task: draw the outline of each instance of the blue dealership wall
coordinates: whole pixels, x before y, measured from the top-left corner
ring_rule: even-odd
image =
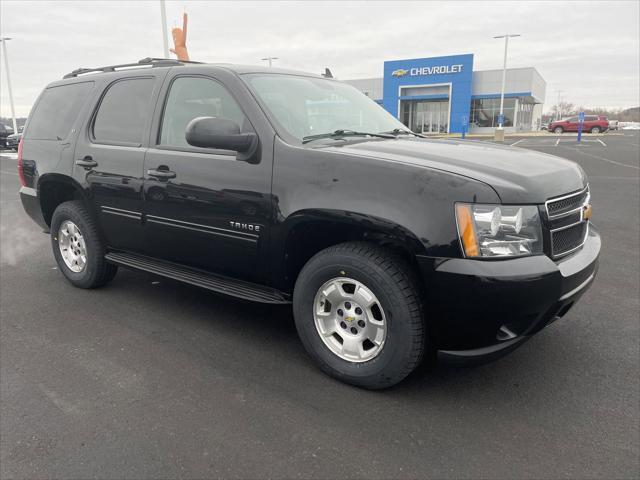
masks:
[[[471,102],[473,63],[473,54],[463,54],[450,56],[388,61],[384,62],[383,99],[383,107],[393,115],[399,117],[398,107],[400,87],[409,86],[451,83],[450,132],[455,133],[462,132],[464,118],[468,123]],[[425,99],[434,96],[424,95]],[[411,97],[417,100],[421,97]]]

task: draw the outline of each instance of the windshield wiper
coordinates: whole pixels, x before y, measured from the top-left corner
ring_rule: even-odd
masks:
[[[314,135],[306,136],[302,139],[303,143],[307,143],[314,140],[326,138],[340,138],[348,136],[366,136],[382,138],[395,138],[395,135],[388,133],[379,133],[361,132],[352,130],[344,129],[338,129],[333,132]]]
[[[409,130],[406,130],[397,128],[390,131],[385,132],[381,132],[381,134],[390,134],[396,136],[404,134],[405,135],[412,135],[421,138],[427,138],[425,135],[419,134]]]

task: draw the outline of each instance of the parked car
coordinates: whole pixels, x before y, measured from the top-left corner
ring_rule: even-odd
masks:
[[[11,149],[17,150],[18,146],[23,134],[24,126],[20,126],[19,128],[18,126],[18,133],[14,133],[6,137],[6,148]]]
[[[14,133],[13,129],[11,126],[0,123],[0,147],[5,148],[6,148],[7,141],[7,137],[12,134]]]
[[[591,222],[590,188],[584,170],[572,161],[529,150],[468,141],[428,139],[416,134],[352,86],[322,76],[262,67],[198,64],[169,60],[146,59],[134,64],[75,71],[45,88],[32,111],[18,153],[20,196],[26,212],[50,234],[53,254],[63,276],[78,288],[97,288],[113,280],[119,267],[137,269],[254,302],[293,305],[295,324],[304,347],[321,370],[342,381],[370,389],[386,388],[402,380],[424,360],[438,358],[461,362],[485,361],[507,353],[565,314],[590,287],[597,271],[601,240]],[[312,121],[319,103],[324,105],[323,130]]]
[[[585,115],[585,117],[582,128],[583,132],[596,133],[594,134],[605,132],[609,127],[609,123],[606,116],[598,115]],[[579,125],[579,118],[576,116],[553,122],[549,126],[548,130],[553,133],[560,134],[564,132],[577,132]]]
[[[619,121],[617,120],[609,120],[608,129],[611,130],[618,130],[619,128]]]

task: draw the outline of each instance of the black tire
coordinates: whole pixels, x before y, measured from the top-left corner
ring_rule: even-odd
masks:
[[[106,251],[105,244],[94,220],[84,205],[82,201],[68,201],[59,205],[53,213],[51,224],[51,240],[53,252],[60,271],[74,286],[87,289],[100,287],[112,280],[117,272],[117,266],[108,263],[104,258]],[[69,220],[76,225],[82,234],[86,248],[87,263],[81,272],[73,272],[67,265],[62,257],[58,241],[58,235],[60,227],[65,220]]]
[[[325,249],[310,259],[299,274],[294,290],[293,307],[297,331],[305,348],[315,363],[327,374],[346,383],[369,389],[380,389],[393,386],[412,372],[421,362],[426,346],[426,331],[418,282],[410,267],[400,257],[385,249],[365,242],[348,242]],[[313,309],[316,294],[324,283],[336,277],[348,277],[362,283],[377,297],[385,313],[387,325],[386,339],[376,357],[359,363],[346,360],[333,353],[325,344],[315,326]]]
[[[563,128],[558,126],[554,128],[554,133],[558,134],[562,134],[564,132]]]
[[[600,127],[596,126],[595,126],[591,128],[590,133],[594,134],[598,134],[602,131]]]

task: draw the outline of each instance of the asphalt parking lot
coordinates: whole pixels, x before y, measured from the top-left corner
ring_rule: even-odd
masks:
[[[343,385],[323,375],[310,363],[297,339],[290,309],[244,303],[141,273],[123,270],[107,288],[91,291],[76,290],[62,278],[51,255],[49,240],[25,215],[18,199],[15,155],[0,157],[0,478],[267,478],[637,478],[640,474],[640,278],[640,136],[639,132],[585,138],[579,146],[571,136],[509,138],[505,142],[578,161],[590,177],[595,223],[604,238],[599,275],[588,294],[565,316],[512,354],[492,364],[470,368],[440,366],[419,371],[394,389],[374,393]]]

